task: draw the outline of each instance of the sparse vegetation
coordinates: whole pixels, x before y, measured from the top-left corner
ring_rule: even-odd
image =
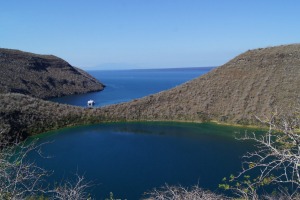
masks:
[[[144,199],[151,200],[221,200],[230,199],[222,195],[217,194],[207,190],[204,190],[198,186],[194,186],[190,188],[186,188],[181,186],[173,186],[165,185],[164,187],[157,189],[156,188],[145,194],[149,196]]]
[[[63,127],[81,124],[96,123],[107,121],[193,121],[200,122],[213,120],[218,122],[248,125],[259,125],[258,121],[252,116],[256,115],[261,116],[265,113],[270,113],[273,107],[286,107],[286,113],[290,111],[298,100],[300,80],[299,74],[300,56],[300,45],[288,45],[249,51],[239,56],[222,66],[196,79],[170,90],[129,102],[95,109],[85,109],[77,107],[57,104],[30,98],[26,96],[19,96],[15,94],[2,94],[0,97],[1,104],[0,121],[4,129],[9,131],[12,130],[21,131],[23,136],[35,134]],[[53,86],[53,80],[48,78]]]
[[[85,177],[80,175],[76,174],[76,180],[72,182],[73,181],[66,181],[62,183],[57,187],[55,189],[53,193],[53,199],[58,200],[90,200],[92,199],[87,191],[88,188],[91,187],[91,183],[85,181]]]
[[[267,113],[271,113],[273,107],[285,108],[287,113],[293,109],[299,100],[300,88],[300,44],[294,44],[248,51],[236,57],[227,63],[219,67],[204,75],[172,89],[165,91],[127,103],[110,106],[106,108],[107,112],[113,118],[122,118],[126,120],[189,121],[194,121],[199,122],[212,120],[224,123],[247,125],[260,125],[253,115],[262,116]]]
[[[11,92],[24,94],[44,99],[47,98],[62,96],[103,90],[104,85],[84,71],[74,67],[65,61],[53,55],[41,55],[15,50],[0,48],[0,75],[1,73],[0,82],[0,93],[7,93]]]
[[[251,135],[246,135],[239,140],[254,141],[256,144],[257,150],[253,152],[248,152],[244,157],[244,161],[242,165],[242,170],[237,176],[231,175],[228,180],[224,178],[224,184],[220,184],[220,187],[226,190],[231,190],[238,196],[244,199],[262,199],[262,194],[258,195],[263,191],[266,193],[271,190],[274,194],[264,196],[265,199],[299,199],[300,183],[300,137],[299,133],[300,123],[299,112],[297,109],[295,112],[288,115],[275,112],[271,118],[259,119],[259,121],[270,127],[269,129],[264,135],[258,135],[254,133]]]
[[[0,128],[2,128],[2,137],[9,141],[22,140],[26,139],[30,135],[35,135],[47,131],[57,129],[64,127],[82,124],[99,123],[110,119],[107,118],[95,109],[90,109],[45,101],[43,100],[20,94],[0,94]]]
[[[28,155],[34,151],[42,156],[41,148],[44,144],[37,145],[35,141],[29,142],[13,142],[13,146],[11,141],[7,141],[3,138],[1,138],[0,159],[0,200],[22,200],[26,199],[31,200],[49,200],[53,199],[58,200],[85,200],[89,199],[89,195],[86,190],[90,187],[90,182],[86,182],[83,176],[76,174],[76,181],[66,181],[53,188],[49,188],[49,183],[45,183],[44,178],[52,173],[40,167],[33,161],[27,159]]]
[[[15,143],[14,146],[8,146],[2,139],[0,154],[0,199],[11,199],[15,200],[24,199],[29,196],[34,196],[37,194],[44,194],[46,191],[42,183],[43,177],[49,175],[47,171],[37,166],[36,163],[25,161],[26,156],[33,150],[39,150],[39,146],[37,146],[33,143],[27,144],[23,144]]]

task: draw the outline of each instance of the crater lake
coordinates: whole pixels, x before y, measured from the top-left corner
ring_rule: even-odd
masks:
[[[235,127],[206,123],[199,124],[193,123],[158,122],[133,122],[127,123],[122,122],[118,123],[104,123],[95,125],[81,126],[62,129],[42,134],[31,139],[39,138],[38,143],[50,142],[42,146],[43,154],[51,158],[44,158],[32,153],[29,158],[35,160],[38,165],[54,173],[46,181],[52,185],[61,181],[74,179],[76,173],[84,175],[87,180],[93,182],[89,192],[94,199],[102,199],[109,198],[109,193],[113,192],[115,198],[126,199],[139,199],[143,197],[144,193],[167,184],[188,187],[195,185],[218,192],[218,184],[222,182],[222,178],[238,172],[241,168],[241,157],[248,151],[254,148],[252,143],[246,143],[235,139],[236,134],[242,134],[246,131],[256,131],[249,128]],[[86,106],[86,102],[90,99],[94,100],[97,106],[101,106],[128,101],[168,89],[197,77],[209,71],[213,68],[190,68],[186,69],[133,70],[107,71],[90,71],[89,73],[106,85],[105,91],[71,96],[53,99],[53,101],[63,103],[80,106]]]

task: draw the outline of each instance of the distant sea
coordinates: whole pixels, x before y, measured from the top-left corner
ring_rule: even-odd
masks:
[[[146,69],[124,70],[106,70],[88,71],[88,73],[92,75],[106,86],[104,91],[85,94],[68,96],[51,99],[51,101],[84,107],[90,99],[94,100],[97,107],[124,102],[139,98],[166,90],[191,80],[212,70],[215,67],[199,67],[197,68],[180,68],[158,69]]]

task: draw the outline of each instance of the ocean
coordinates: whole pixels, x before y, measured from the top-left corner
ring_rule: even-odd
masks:
[[[85,94],[68,96],[57,98],[51,99],[51,101],[73,105],[85,107],[87,105],[87,101],[91,99],[95,101],[95,105],[96,107],[125,102],[169,89],[185,82],[193,79],[208,72],[214,68],[212,67],[204,67],[200,68],[186,68],[164,69],[124,70],[112,70],[87,71],[96,78],[106,86],[104,91]]]

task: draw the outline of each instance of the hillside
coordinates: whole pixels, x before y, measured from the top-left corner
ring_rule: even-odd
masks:
[[[300,94],[300,45],[296,44],[248,51],[238,56],[222,66],[215,69],[208,73],[175,88],[126,103],[91,109],[55,103],[31,97],[27,95],[9,93],[0,95],[0,135],[11,140],[18,138],[25,138],[29,135],[32,135],[68,126],[83,124],[97,123],[111,121],[145,121],[149,120],[162,121],[166,120],[171,121],[196,121],[198,122],[211,120],[235,124],[255,124],[254,115],[260,116],[269,115],[275,108],[282,109],[286,112],[294,112],[295,106],[299,106]]]
[[[12,141],[16,139],[25,139],[28,135],[33,135],[52,130],[58,129],[63,127],[93,123],[99,123],[105,121],[105,119],[101,117],[101,113],[98,113],[96,109],[91,109],[73,106],[51,102],[21,94],[15,93],[8,93],[6,94],[0,94],[0,147],[1,145],[1,140],[4,139]]]
[[[204,75],[177,87],[163,92],[130,102],[111,106],[104,108],[106,116],[123,120],[155,120],[198,121],[215,120],[221,122],[240,124],[255,124],[254,115],[261,116],[270,114],[276,108],[291,112],[294,105],[299,105],[300,95],[300,44],[295,44],[261,49],[250,50],[238,56],[222,66],[219,67]]]
[[[15,50],[0,48],[0,93],[10,93],[8,92],[20,93],[44,99],[54,97],[97,91],[103,90],[104,85],[82,70],[74,67],[62,59],[52,55],[41,55]]]

